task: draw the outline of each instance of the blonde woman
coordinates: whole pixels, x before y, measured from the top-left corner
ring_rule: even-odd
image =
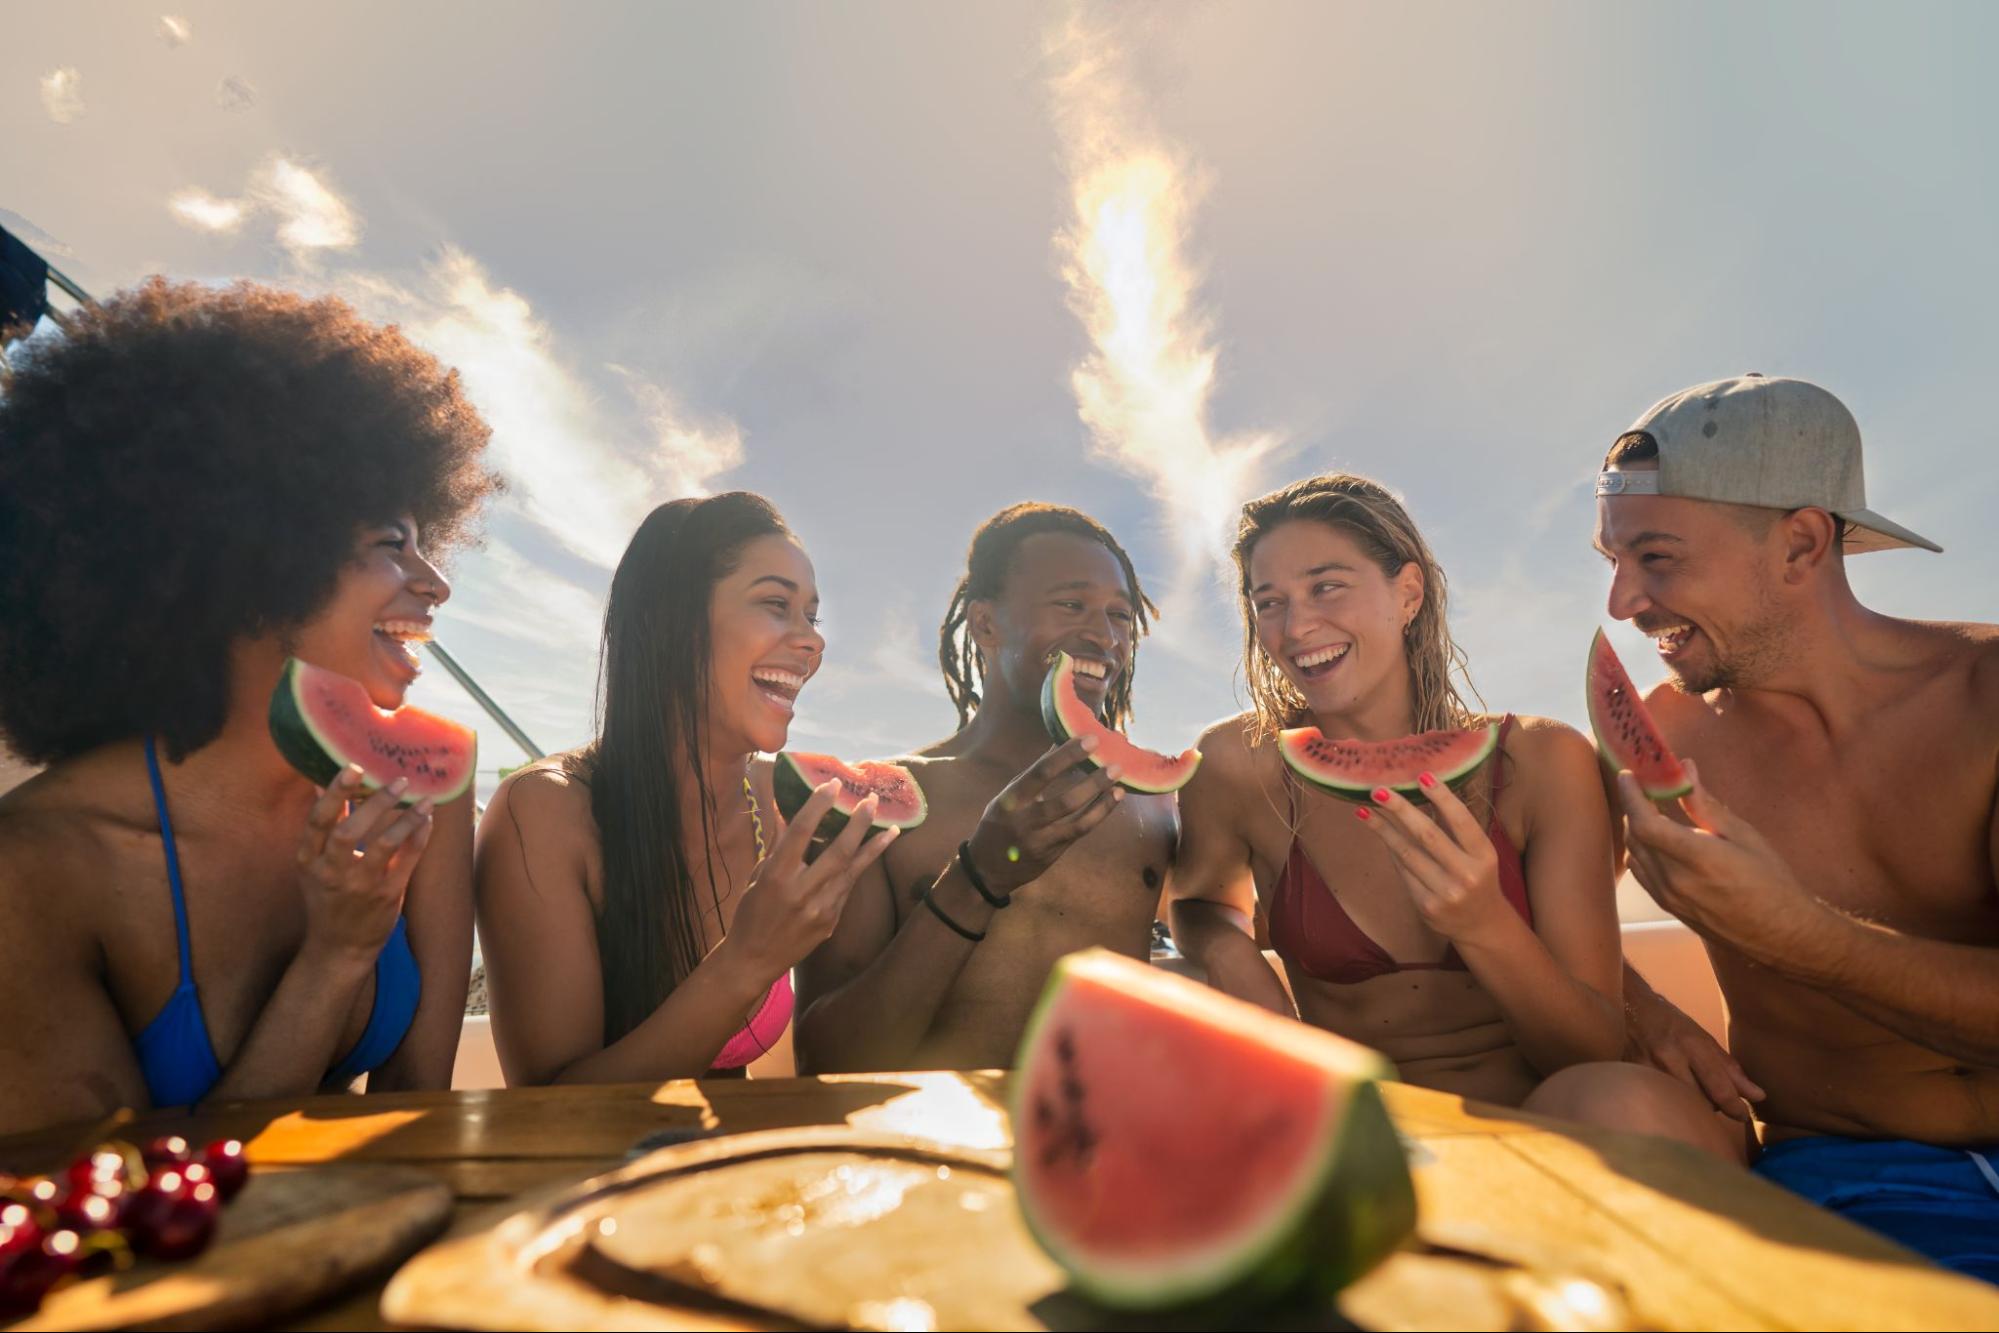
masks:
[[[1214,725],[1202,737],[1203,765],[1182,796],[1183,833],[1173,881],[1172,925],[1180,948],[1221,989],[1383,1050],[1407,1081],[1502,1104],[1523,1105],[1544,1078],[1573,1064],[1619,1058],[1623,1044],[1610,820],[1592,745],[1569,727],[1547,719],[1474,713],[1452,680],[1464,663],[1448,632],[1445,576],[1400,502],[1378,482],[1345,473],[1306,479],[1245,505],[1234,549],[1245,625],[1244,666],[1254,709]],[[1282,727],[1316,726],[1329,737],[1379,741],[1437,728],[1496,724],[1500,748],[1459,793],[1428,783],[1426,810],[1383,788],[1371,803],[1350,804],[1299,783],[1279,757],[1274,738]],[[1250,933],[1259,900],[1268,916],[1270,939],[1290,981],[1290,996]]]

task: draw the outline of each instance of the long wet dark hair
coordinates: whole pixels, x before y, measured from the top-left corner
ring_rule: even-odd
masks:
[[[690,847],[704,853],[714,845],[712,818],[735,794],[709,792],[699,750],[704,746],[711,658],[710,606],[713,587],[734,569],[746,544],[762,536],[792,534],[774,507],[765,498],[745,491],[660,504],[641,524],[616,568],[606,611],[600,662],[597,736],[582,762],[602,845],[603,897],[596,924],[603,985],[605,1043],[615,1042],[647,1017],[703,958],[702,917],[721,904],[711,856],[700,857],[708,867],[705,900],[693,880]],[[699,842],[684,828],[676,758],[683,760],[701,796]]]

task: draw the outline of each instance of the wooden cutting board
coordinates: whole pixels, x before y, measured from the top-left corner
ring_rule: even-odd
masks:
[[[817,1327],[877,1329],[1212,1329],[1218,1313],[1131,1316],[1108,1311],[1075,1294],[1025,1229],[1012,1189],[1006,1153],[951,1147],[918,1138],[833,1126],[743,1134],[667,1147],[616,1171],[544,1197],[484,1232],[438,1245],[405,1265],[385,1290],[381,1312],[394,1324],[460,1329],[630,1329],[755,1330]],[[1275,1312],[1253,1325],[1231,1318],[1232,1328],[1579,1328],[1623,1326],[1623,1302],[1604,1287],[1567,1277],[1552,1281],[1479,1254],[1411,1250],[1398,1255],[1343,1295],[1339,1307]]]
[[[107,1275],[55,1292],[31,1318],[8,1329],[217,1329],[253,1326],[281,1317],[340,1291],[394,1264],[444,1228],[454,1203],[450,1188],[427,1173],[402,1167],[333,1167],[298,1171],[257,1169],[241,1193],[223,1210],[215,1240],[200,1256],[174,1264],[142,1260],[126,1272]]]

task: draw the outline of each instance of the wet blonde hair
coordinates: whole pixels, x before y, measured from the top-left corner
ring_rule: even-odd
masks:
[[[1233,550],[1245,629],[1243,669],[1255,712],[1254,742],[1273,738],[1280,729],[1311,723],[1306,701],[1258,642],[1249,571],[1251,555],[1258,541],[1286,521],[1315,521],[1346,533],[1391,580],[1410,562],[1415,563],[1423,579],[1423,601],[1404,633],[1416,731],[1470,726],[1477,718],[1457,684],[1476,698],[1463,652],[1452,639],[1447,622],[1447,583],[1444,573],[1401,502],[1377,481],[1349,473],[1329,473],[1299,481],[1243,505]]]

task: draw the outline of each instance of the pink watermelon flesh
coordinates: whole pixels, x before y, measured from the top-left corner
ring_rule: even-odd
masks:
[[[1448,786],[1458,787],[1490,757],[1497,746],[1498,728],[1495,724],[1480,728],[1437,730],[1382,742],[1326,737],[1315,727],[1288,728],[1279,734],[1279,752],[1291,769],[1321,789],[1347,800],[1366,801],[1377,787],[1387,787],[1418,803],[1424,799],[1420,778],[1426,771]]]
[[[1134,745],[1128,738],[1106,726],[1080,697],[1074,682],[1076,662],[1067,652],[1060,652],[1049,668],[1043,684],[1042,709],[1045,726],[1058,742],[1082,736],[1095,736],[1097,745],[1085,761],[1095,768],[1117,766],[1120,770],[1119,785],[1136,792],[1159,794],[1176,791],[1190,781],[1202,758],[1197,749],[1171,757]]]
[[[1603,631],[1599,628],[1592,642],[1586,685],[1589,719],[1602,756],[1615,769],[1630,770],[1647,796],[1656,800],[1672,799],[1691,791],[1691,781],[1660,733],[1647,708]]]
[[[403,777],[410,783],[402,799],[406,805],[428,797],[440,804],[454,800],[472,784],[476,761],[476,733],[466,727],[409,705],[389,712],[376,707],[359,681],[296,659],[289,660],[272,697],[269,722],[275,744],[291,764],[319,786],[329,785],[348,762],[361,766],[364,789],[377,790]]]
[[[1180,1304],[1239,1289],[1274,1296],[1313,1282],[1338,1287],[1394,1248],[1413,1226],[1414,1206],[1405,1160],[1370,1084],[1394,1071],[1372,1051],[1107,950],[1071,954],[1057,966],[1021,1048],[1013,1089],[1016,1183],[1025,1217],[1041,1243],[1085,1292],[1109,1304],[1143,1309]]]
[[[784,751],[777,756],[773,786],[779,808],[787,820],[795,818],[817,787],[831,780],[839,784],[832,807],[816,836],[832,837],[868,795],[878,797],[873,827],[910,829],[921,824],[927,816],[927,800],[909,768],[875,760],[850,764],[830,755]]]

